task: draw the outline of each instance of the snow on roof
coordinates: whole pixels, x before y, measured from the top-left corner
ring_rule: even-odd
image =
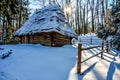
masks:
[[[33,14],[29,19],[29,20],[26,21],[24,25],[23,23],[23,26],[15,32],[15,36],[29,35],[42,32],[53,32],[51,31],[57,32],[63,35],[72,37],[76,37],[77,35],[74,31],[69,24],[70,23],[66,23],[66,26],[64,26],[66,18],[65,19],[64,13],[61,9],[59,5],[51,5],[53,6],[48,6],[41,9],[36,10]]]

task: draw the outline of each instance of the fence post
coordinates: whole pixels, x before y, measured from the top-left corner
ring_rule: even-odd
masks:
[[[81,75],[81,65],[82,53],[82,43],[79,43],[78,46],[78,56],[77,69],[77,73],[80,73]]]
[[[108,47],[109,49],[108,45],[108,41],[106,41],[106,52],[110,51],[109,50]]]
[[[102,42],[102,52],[104,49],[104,42]],[[101,58],[103,58],[103,51],[101,54]]]

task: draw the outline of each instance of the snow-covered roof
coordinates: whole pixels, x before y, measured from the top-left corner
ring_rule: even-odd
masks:
[[[76,37],[77,35],[74,30],[73,30],[69,24],[70,23],[66,23],[66,25],[64,25],[65,23],[66,18],[65,17],[64,13],[61,9],[59,5],[50,5],[52,6],[47,6],[41,9],[36,10],[33,14],[25,23],[24,25],[23,23],[23,26],[15,32],[15,36],[29,35],[42,32],[53,32],[51,31],[57,32],[63,35],[72,37]]]

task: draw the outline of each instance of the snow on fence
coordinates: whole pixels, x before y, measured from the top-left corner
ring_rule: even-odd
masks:
[[[100,41],[101,42],[103,40],[97,39],[91,39],[93,38],[85,39],[81,39],[80,37],[79,41],[86,44],[87,43],[89,42],[90,44],[94,44],[94,41]]]
[[[101,54],[101,58],[103,58],[103,52],[106,51],[107,53],[109,50],[108,44],[109,46],[108,41],[106,41],[106,45],[105,45],[104,46],[104,42],[102,42],[102,46],[95,46],[86,48],[82,48],[82,43],[79,43],[78,46],[78,56],[77,69],[77,73],[83,74],[81,72],[81,71],[82,67],[81,69],[82,63],[83,63],[89,60],[90,59],[94,58],[95,57],[100,54]],[[95,48],[99,48],[97,47],[101,47],[101,52],[98,53],[82,61],[82,51],[87,50],[89,50]],[[106,46],[106,48],[104,51],[104,48]]]

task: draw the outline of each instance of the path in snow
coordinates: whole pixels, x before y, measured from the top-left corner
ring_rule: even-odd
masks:
[[[104,58],[102,59],[101,60],[100,56],[98,56],[89,60],[86,62],[82,63],[82,71],[85,71],[85,72],[84,73],[83,75],[77,74],[76,75],[77,70],[76,72],[77,64],[73,67],[71,71],[70,70],[69,79],[67,80],[119,80],[120,78],[120,60],[119,56],[120,52],[114,52],[115,49],[114,49],[109,53],[104,53]],[[88,57],[92,56],[94,54],[100,50],[98,49],[92,49],[94,50],[87,51],[82,53],[82,58],[83,60],[87,58]],[[86,71],[84,70],[88,69],[86,68],[90,68]]]

